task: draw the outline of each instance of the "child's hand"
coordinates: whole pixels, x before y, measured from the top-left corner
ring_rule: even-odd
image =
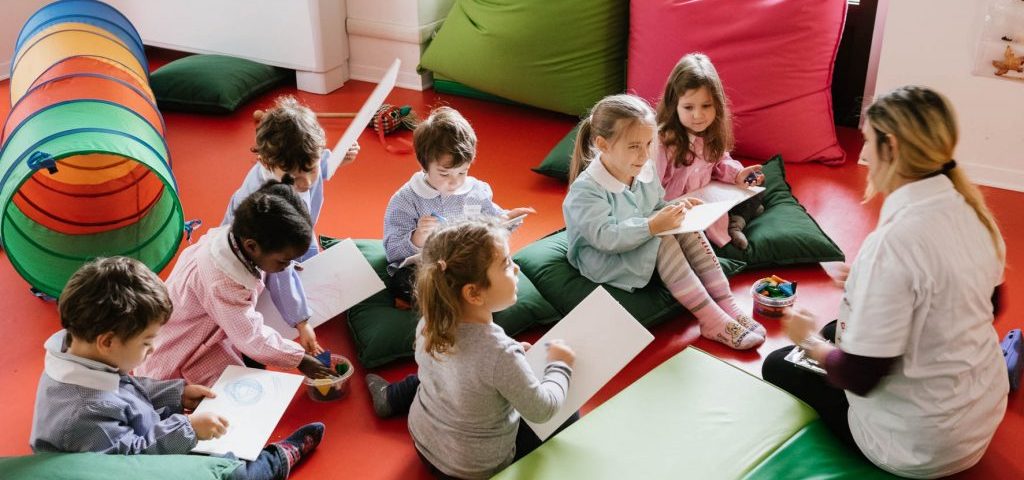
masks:
[[[806,309],[789,307],[784,310],[781,321],[784,333],[797,345],[801,344],[807,337],[815,332],[817,323],[816,318],[813,313]]]
[[[216,394],[208,387],[201,385],[185,385],[182,396],[182,404],[184,409],[188,411],[192,411],[196,409],[203,398],[216,398]]]
[[[360,145],[357,142],[350,146],[342,160],[338,166],[341,167],[353,162],[361,149]]]
[[[435,215],[425,215],[420,217],[417,224],[417,228],[413,231],[411,239],[412,244],[419,248],[422,248],[430,234],[435,230],[440,223],[440,221]]]
[[[313,379],[327,378],[335,376],[334,371],[324,365],[314,357],[306,353],[297,368],[307,377]]]
[[[655,235],[678,227],[682,222],[688,207],[682,203],[674,203],[666,206],[657,212],[649,218],[649,229],[651,234]]]
[[[203,412],[203,413],[187,415],[187,417],[193,429],[196,433],[196,437],[200,440],[208,440],[218,438],[226,433],[229,423],[227,419],[219,415],[212,412]]]
[[[299,343],[302,345],[306,352],[312,355],[318,355],[324,351],[322,347],[318,344],[313,327],[309,324],[308,319],[297,324],[295,328],[296,328],[299,334]]]
[[[678,203],[686,207],[687,210],[695,206],[700,205],[704,203],[701,199],[694,197],[687,197],[678,200]]]
[[[553,340],[547,344],[547,361],[549,362],[562,361],[572,368],[575,358],[575,354],[573,350],[561,340]]]
[[[520,346],[525,350],[523,351],[528,351],[532,346],[532,344],[528,342],[519,342]]]
[[[741,170],[737,175],[734,182],[738,186],[743,187],[755,185],[755,186],[759,186],[764,183],[765,177],[762,171],[762,165],[752,165],[754,166],[747,167]],[[747,178],[752,176],[752,178]]]
[[[536,214],[536,210],[531,207],[520,207],[508,210],[502,217],[505,220],[511,220],[522,216],[528,214]]]

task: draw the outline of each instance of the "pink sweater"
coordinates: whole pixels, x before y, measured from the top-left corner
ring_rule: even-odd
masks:
[[[665,191],[665,199],[669,201],[706,186],[713,180],[734,184],[737,175],[744,167],[726,152],[718,163],[712,163],[706,160],[703,155],[703,138],[696,137],[693,144],[696,157],[690,166],[676,167],[672,160],[674,148],[662,145],[658,153],[656,164],[658,173]],[[715,245],[719,247],[723,246],[731,240],[728,234],[728,216],[724,216],[705,230],[706,237]]]
[[[213,228],[195,244],[184,250],[166,283],[174,308],[170,318],[157,335],[154,352],[135,371],[136,375],[160,379],[184,378],[188,384],[212,385],[228,365],[243,365],[242,354],[262,363],[283,368],[296,368],[304,355],[303,348],[296,342],[282,338],[278,332],[263,324],[262,315],[255,310],[257,299],[264,287],[263,281],[252,275],[232,252],[227,239],[228,227]]]

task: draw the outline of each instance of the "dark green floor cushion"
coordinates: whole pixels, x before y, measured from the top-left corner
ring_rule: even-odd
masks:
[[[744,231],[750,243],[747,250],[741,250],[730,244],[715,250],[720,258],[728,258],[745,262],[748,270],[776,266],[846,260],[844,254],[792,194],[791,188],[786,180],[784,164],[780,156],[776,156],[764,163],[763,171],[766,177],[764,202],[765,212],[751,221]]]
[[[629,3],[618,0],[457,0],[421,59],[421,67],[477,90],[520,103],[574,115],[583,114],[600,98],[624,90]]]
[[[562,315],[566,315],[597,287],[597,284],[584,277],[568,261],[566,255],[568,243],[566,233],[562,231],[539,240],[525,247],[514,256],[514,260],[537,287],[541,293]],[[650,327],[668,319],[676,317],[683,312],[683,308],[670,294],[655,273],[651,282],[643,288],[631,293],[611,286],[604,286],[615,299],[643,325]],[[743,269],[743,263],[730,260],[722,260],[722,266],[728,276]]]
[[[232,473],[241,465],[242,461],[198,455],[113,455],[94,453],[43,453],[34,455],[0,458],[0,478],[7,480],[91,480],[130,479],[174,480],[178,479],[201,480],[226,480],[232,478]]]
[[[247,101],[291,77],[293,71],[266,65],[244,59],[220,55],[192,55],[168,63],[151,74],[150,83],[160,109],[201,113],[230,113]]]
[[[418,315],[410,310],[395,309],[394,297],[385,289],[348,310],[348,323],[354,339],[359,360],[365,368],[374,368],[398,359],[412,356]],[[558,312],[541,294],[525,275],[519,273],[518,298],[516,305],[494,315],[495,322],[502,327],[508,335],[515,335],[534,325],[552,323],[561,318]],[[357,246],[382,279],[387,279],[386,267],[387,261],[381,240],[355,240]]]
[[[782,478],[836,480],[883,480],[900,478],[879,469],[862,456],[842,444],[831,434],[820,420],[816,420],[805,427],[790,439],[779,449],[743,478],[746,480],[773,480]]]
[[[716,479],[733,479],[742,477],[817,416],[811,408],[783,391],[723,361],[690,347],[660,365],[533,452],[498,474],[494,479],[667,479],[671,478]]]
[[[439,93],[449,94],[504,104],[519,105],[519,103],[469,87],[435,72],[433,75],[433,86],[435,91]]]
[[[578,133],[578,124],[553,148],[539,166],[532,168],[534,172],[566,182],[568,181],[568,172],[575,141]]]

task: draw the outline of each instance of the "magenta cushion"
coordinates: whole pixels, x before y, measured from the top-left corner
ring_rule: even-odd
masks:
[[[826,163],[842,163],[845,153],[838,145],[834,124],[830,91],[834,60],[844,25],[847,1],[836,0],[645,0],[631,2],[627,82],[628,89],[654,103],[661,97],[667,77],[680,57],[691,52],[703,52],[709,56],[719,73],[732,106],[736,143],[733,155],[762,160],[779,153],[789,162],[819,161]]]

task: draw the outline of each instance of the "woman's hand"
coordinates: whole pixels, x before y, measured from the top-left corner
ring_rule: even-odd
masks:
[[[813,313],[806,309],[789,307],[784,310],[781,322],[783,331],[790,339],[795,344],[799,345],[817,330],[817,320]]]
[[[688,207],[682,203],[673,203],[666,206],[654,214],[649,219],[649,229],[651,234],[654,235],[676,228],[681,224],[685,216],[685,213]]]
[[[827,275],[832,279],[834,284],[841,288],[845,288],[845,284],[848,278],[850,271],[850,266],[844,263],[831,263],[827,264],[823,264],[823,268],[825,268]]]
[[[761,165],[752,165],[754,166],[747,167],[741,170],[737,175],[734,181],[736,185],[741,187],[754,186],[759,186],[764,183],[765,177],[762,172],[763,166]],[[754,176],[752,180],[748,180],[752,173]]]
[[[323,352],[323,348],[318,344],[314,328],[309,324],[308,319],[297,324],[295,328],[296,328],[299,334],[299,342],[307,353],[315,356]]]

